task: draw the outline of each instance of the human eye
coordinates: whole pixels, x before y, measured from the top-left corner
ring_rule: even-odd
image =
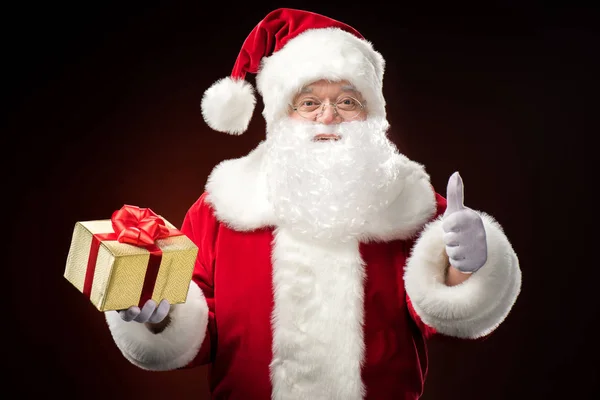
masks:
[[[299,108],[304,111],[311,111],[315,110],[320,106],[320,102],[317,100],[313,98],[304,98],[306,99],[301,99],[298,104],[298,108]]]
[[[351,111],[356,109],[360,107],[360,103],[355,99],[351,97],[344,97],[340,99],[339,99],[337,103],[336,103],[339,108],[345,110]]]

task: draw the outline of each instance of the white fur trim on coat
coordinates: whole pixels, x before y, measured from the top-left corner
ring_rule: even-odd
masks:
[[[128,361],[143,369],[156,371],[165,370],[173,370],[184,366],[194,359],[200,348],[205,336],[208,322],[208,306],[201,290],[195,283],[191,282],[186,302],[172,306],[170,323],[162,333],[155,334],[147,329],[144,324],[133,321],[129,322],[122,320],[117,311],[110,311],[105,313],[106,319],[115,343]]]
[[[247,130],[250,121],[253,114],[256,101],[252,85],[242,79],[232,79],[230,76],[219,80],[206,90],[201,101],[201,109],[203,117],[207,124],[213,129],[219,131],[237,135],[241,134]]]
[[[208,177],[206,187],[207,194],[206,202],[211,205],[218,220],[233,229],[240,231],[250,231],[274,225],[274,213],[271,205],[267,197],[267,188],[265,175],[262,171],[262,162],[265,151],[265,145],[263,141],[249,154],[240,158],[223,161],[216,166]]]
[[[360,255],[358,241],[336,244],[323,244],[300,239],[291,232],[279,227],[275,232],[272,256],[273,264],[274,306],[272,318],[273,324],[273,356],[270,368],[274,399],[304,399],[359,400],[364,398],[364,388],[361,379],[361,367],[365,351],[363,334],[364,306],[364,289],[365,269]]]
[[[385,62],[381,54],[374,50],[370,42],[361,39],[350,33],[337,28],[309,29],[289,41],[284,47],[270,56],[263,58],[261,66],[256,76],[257,91],[262,95],[265,107],[263,113],[267,126],[287,113],[293,97],[303,86],[321,79],[340,80],[347,80],[359,90],[365,99],[369,115],[385,117],[385,101],[382,90]]]
[[[449,264],[443,239],[442,217],[427,225],[414,247],[406,266],[404,278],[406,290],[416,312],[425,323],[443,334],[463,338],[476,338],[484,336],[494,331],[507,316],[516,300],[521,288],[521,273],[517,256],[499,224],[486,214],[480,212],[486,232],[488,253],[487,263],[461,284],[451,287],[444,284],[446,268]]]
[[[431,184],[429,176],[422,165],[411,160],[399,153],[397,160],[402,166],[400,170],[407,173],[398,180],[402,187],[400,193],[390,205],[369,222],[365,233],[359,238],[366,242],[373,240],[378,241],[387,241],[411,238],[421,230],[424,224],[433,218],[437,209],[436,196]]]

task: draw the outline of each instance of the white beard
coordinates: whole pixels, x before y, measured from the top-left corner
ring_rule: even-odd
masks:
[[[378,119],[371,118],[365,121],[356,121],[326,126],[303,121],[287,119],[278,122],[270,128],[266,141],[265,165],[269,200],[273,207],[277,225],[286,228],[308,239],[339,241],[348,241],[363,234],[370,221],[396,198],[404,186],[404,158],[387,136],[389,125],[384,118]],[[335,133],[343,137],[337,141],[316,142],[311,139],[318,133]]]

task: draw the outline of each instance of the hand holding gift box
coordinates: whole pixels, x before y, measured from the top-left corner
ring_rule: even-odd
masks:
[[[126,205],[114,212],[110,220],[85,221],[76,223],[66,264],[64,276],[70,282],[101,311],[122,310],[134,306],[142,307],[150,298],[158,304],[164,299],[171,304],[184,303],[191,280],[198,249],[192,241],[167,221],[148,208]]]

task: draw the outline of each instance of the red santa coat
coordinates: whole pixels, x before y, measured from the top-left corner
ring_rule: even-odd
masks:
[[[211,363],[211,390],[216,399],[269,399],[271,395],[270,369],[273,342],[271,321],[274,305],[271,253],[274,237],[272,228],[249,233],[235,231],[218,222],[203,196],[190,209],[181,229],[199,246],[199,257],[193,280],[202,289],[210,311],[206,337],[199,352],[190,365]],[[364,293],[364,336],[365,352],[361,375],[368,399],[416,399],[422,392],[427,363],[423,336],[432,333],[434,329],[424,326],[408,305],[403,280],[403,273],[411,242],[398,240],[393,242],[361,244],[359,250],[365,264]],[[440,196],[438,210],[442,213],[446,204]],[[317,357],[329,358],[325,342],[324,352]],[[321,322],[335,324],[335,320]]]
[[[219,165],[209,179],[207,190],[187,213],[181,229],[200,247],[187,302],[173,307],[170,325],[160,334],[152,334],[141,324],[123,322],[115,311],[106,313],[107,321],[116,343],[128,360],[142,368],[150,370],[168,370],[210,364],[210,389],[214,399],[417,399],[422,392],[427,368],[426,339],[436,332],[462,338],[476,338],[490,333],[505,319],[520,290],[520,271],[517,258],[499,225],[490,217],[482,213],[490,252],[485,266],[464,283],[453,288],[442,284],[448,261],[444,251],[440,216],[445,208],[445,200],[432,189],[427,176],[419,165],[413,164],[414,176],[407,178],[402,194],[386,213],[372,223],[361,240],[334,245],[307,242],[273,223],[268,204],[261,192],[261,178],[255,167],[260,148],[248,156]]]

